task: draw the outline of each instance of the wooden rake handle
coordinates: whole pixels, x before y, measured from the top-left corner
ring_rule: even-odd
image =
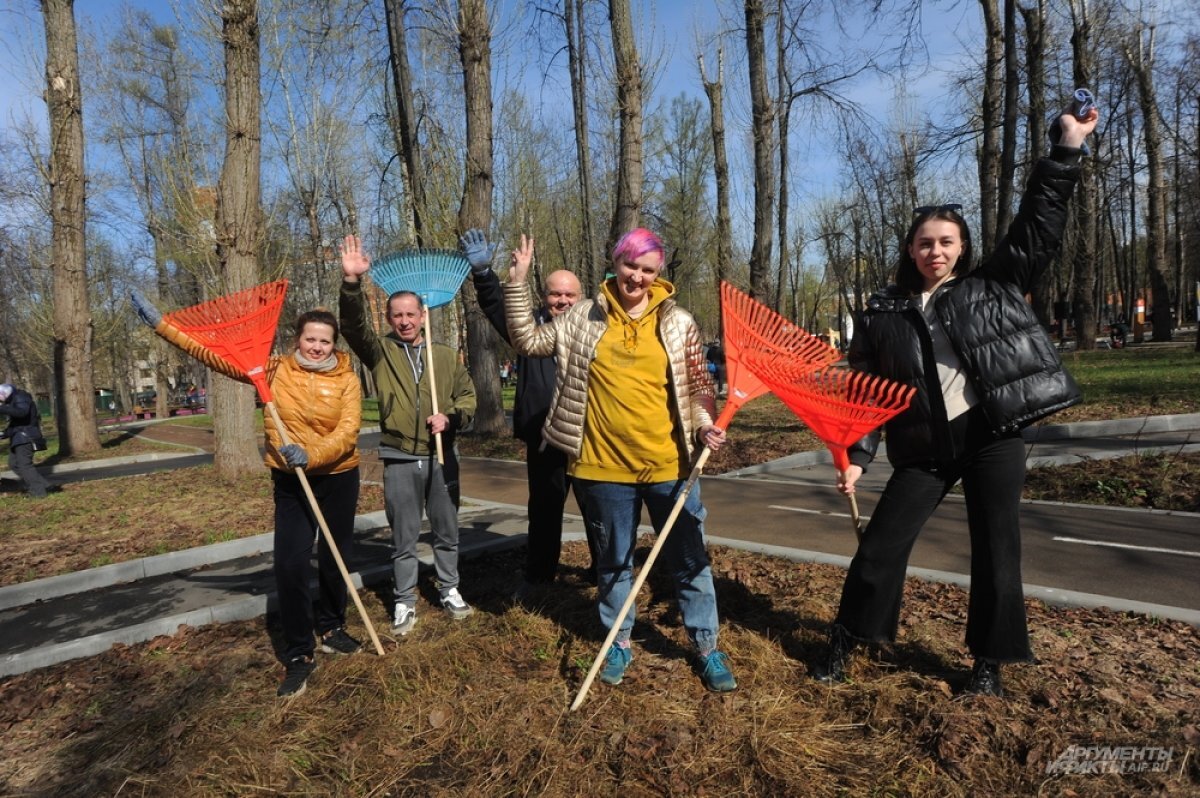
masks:
[[[679,515],[712,450],[705,446],[698,458],[674,505],[643,566],[640,570],[620,611],[613,623],[587,675],[570,707],[570,712],[578,709],[582,704],[603,663],[609,649],[614,641],[622,623],[635,602],[636,598]],[[636,528],[634,532],[636,542]]]
[[[426,306],[424,329],[425,346],[430,389],[431,394],[433,415],[439,414],[437,392],[430,329],[429,310]],[[435,440],[438,465],[444,465],[444,456],[441,432],[435,434]]]
[[[309,483],[303,468],[297,467],[294,471],[302,486],[321,531],[357,609],[377,654],[384,657],[385,652],[358,594],[357,588],[353,582]],[[286,428],[278,414],[273,402],[266,402],[266,407],[280,435],[283,445],[291,444]]]

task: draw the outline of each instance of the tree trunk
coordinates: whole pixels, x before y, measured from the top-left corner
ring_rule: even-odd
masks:
[[[258,282],[258,260],[262,239],[262,219],[260,203],[261,116],[259,30],[256,0],[228,0],[221,6],[225,72],[225,153],[217,189],[215,232],[222,291],[231,293],[253,287]],[[210,397],[215,439],[214,465],[219,476],[232,480],[255,472],[261,468],[254,425],[254,388],[213,373],[210,382]]]
[[[461,0],[459,7],[459,53],[463,72],[466,121],[466,161],[464,190],[458,216],[459,232],[474,228],[486,230],[490,227],[493,179],[492,93],[490,79],[490,24],[485,0]],[[468,280],[463,288],[467,335],[468,367],[477,395],[476,432],[502,435],[507,429],[502,402],[498,369],[497,336],[479,307],[472,283]]]
[[[767,86],[765,44],[765,13],[763,0],[744,0],[752,118],[752,131],[754,150],[754,211],[753,236],[749,266],[751,295],[765,302],[771,302],[770,269],[771,263],[773,211],[775,202],[774,163],[774,108]]]
[[[1002,139],[1000,157],[1000,171],[998,183],[996,229],[998,238],[1006,232],[1013,216],[1013,198],[1016,168],[1017,130],[1020,101],[1020,76],[1016,29],[1016,0],[1004,0],[1004,42],[1003,46],[1004,76]]]
[[[605,250],[610,252],[622,235],[638,226],[643,197],[643,89],[642,72],[633,32],[629,0],[610,0],[609,11],[620,121],[619,144],[620,148],[615,209]],[[603,276],[605,263],[595,264],[600,280]]]
[[[384,0],[385,14],[388,32],[393,85],[398,106],[397,123],[399,134],[399,147],[405,166],[406,187],[409,194],[415,243],[422,247],[424,240],[424,224],[427,213],[424,166],[415,123],[415,107],[412,89],[412,80],[407,51],[404,0]]]
[[[1151,26],[1146,40],[1141,29],[1137,31],[1136,53],[1130,46],[1125,49],[1126,58],[1135,76],[1139,94],[1139,103],[1142,116],[1148,180],[1147,195],[1147,253],[1146,276],[1150,290],[1152,334],[1152,341],[1171,341],[1173,329],[1169,287],[1163,272],[1166,263],[1166,215],[1167,209],[1160,119],[1153,76],[1155,30]]]
[[[726,279],[726,271],[732,259],[732,229],[729,193],[729,170],[725,142],[725,126],[723,108],[723,51],[719,50],[716,81],[707,81],[702,56],[698,59],[701,80],[710,105],[711,119],[711,131],[713,140],[717,211],[717,261],[715,271],[715,286],[720,297],[720,283]],[[718,315],[718,339],[724,340],[722,318]]]
[[[1040,0],[1031,8],[1020,7],[1026,32],[1026,61],[1029,104],[1027,119],[1028,143],[1028,161],[1031,169],[1046,148],[1046,106],[1045,102],[1046,82],[1044,53],[1045,49],[1044,0]],[[1041,275],[1032,293],[1031,306],[1041,322],[1048,327],[1051,322],[1051,309],[1049,303],[1049,287],[1051,283],[1051,275],[1048,270]]]
[[[92,364],[93,323],[88,300],[85,241],[85,186],[82,102],[73,0],[42,0],[47,50],[46,69],[50,148],[48,167],[52,226],[51,261],[53,280],[53,358],[55,378],[55,400],[60,456],[99,451],[100,447],[95,415]]]
[[[1082,162],[1082,171],[1071,208],[1072,227],[1075,232],[1073,249],[1074,285],[1072,309],[1076,327],[1077,348],[1081,350],[1095,350],[1098,324],[1095,296],[1097,268],[1097,235],[1095,177],[1092,158],[1085,157]],[[1092,64],[1092,44],[1090,40],[1090,21],[1086,14],[1086,5],[1081,2],[1081,13],[1075,14],[1073,8],[1073,30],[1071,38],[1073,58],[1073,77],[1076,88],[1091,86]]]
[[[794,99],[791,93],[791,82],[788,75],[786,54],[784,48],[784,16],[786,9],[784,0],[777,0],[776,49],[777,90],[779,111],[777,119],[779,150],[779,188],[776,221],[779,244],[778,276],[773,305],[775,312],[781,312],[783,299],[787,290],[787,281],[789,266],[788,235],[789,189],[789,164],[788,151],[790,112]]]
[[[583,261],[578,270],[586,296],[592,296],[598,289],[598,280],[603,277],[603,259],[598,251],[592,209],[592,180],[587,109],[587,40],[583,12],[583,0],[564,0],[564,14],[572,95],[580,200]]]
[[[980,111],[981,127],[981,140],[978,157],[979,168],[981,232],[978,248],[980,255],[985,256],[993,251],[1000,235],[997,226],[997,205],[1000,162],[1000,143],[999,124],[1001,113],[1001,98],[997,88],[1001,85],[1001,67],[1004,49],[1004,35],[998,13],[996,0],[980,0],[983,13],[985,29],[985,67]]]

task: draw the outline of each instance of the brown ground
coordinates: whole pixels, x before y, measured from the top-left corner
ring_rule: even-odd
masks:
[[[706,694],[689,665],[670,586],[656,570],[640,600],[634,660],[622,686],[594,685],[579,712],[566,712],[602,637],[592,607],[593,590],[581,581],[585,547],[571,543],[565,552],[565,577],[550,602],[537,612],[510,607],[503,601],[521,561],[516,552],[463,563],[464,591],[479,610],[468,620],[455,623],[422,601],[416,630],[399,641],[388,636],[387,610],[376,591],[363,598],[384,638],[387,656],[320,657],[306,693],[287,704],[274,697],[280,669],[261,621],[217,625],[0,681],[0,794],[50,796],[138,795],[551,796],[843,796],[1200,795],[1198,708],[1200,704],[1200,633],[1185,624],[1091,610],[1058,610],[1030,601],[1034,646],[1041,663],[1005,668],[1006,700],[955,698],[971,662],[961,644],[966,597],[959,588],[911,581],[898,646],[887,652],[862,652],[851,665],[852,684],[828,688],[812,680],[843,573],[836,567],[800,564],[712,547],[723,620],[722,646],[731,656],[741,687],[728,697]],[[1076,745],[1155,747],[1169,757],[1161,773],[1051,775],[1047,768]]]

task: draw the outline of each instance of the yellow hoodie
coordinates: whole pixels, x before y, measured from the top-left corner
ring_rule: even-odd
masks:
[[[598,343],[590,367],[587,391],[587,413],[580,456],[572,463],[571,474],[581,479],[625,483],[647,483],[680,479],[683,460],[674,431],[673,404],[670,394],[670,365],[666,351],[658,335],[659,307],[675,290],[672,283],[659,279],[649,287],[649,304],[636,320],[631,318],[620,305],[610,279],[601,286],[609,305],[608,327]]]

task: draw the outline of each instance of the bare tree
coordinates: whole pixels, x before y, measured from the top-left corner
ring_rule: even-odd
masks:
[[[48,165],[52,230],[51,258],[54,281],[54,365],[56,389],[56,415],[61,456],[99,451],[100,445],[95,419],[92,355],[93,324],[88,300],[85,242],[85,186],[82,102],[73,0],[42,0],[47,50],[46,67],[46,100],[49,112],[50,151]]]
[[[614,60],[620,131],[616,200],[606,248],[609,252],[621,235],[638,226],[642,208],[643,194],[643,88],[642,69],[634,37],[629,0],[609,0],[609,14]],[[593,265],[597,272],[596,284],[603,278],[604,263],[598,263]]]
[[[1098,323],[1095,300],[1095,292],[1097,269],[1097,237],[1095,180],[1091,158],[1085,158],[1082,163],[1082,174],[1075,190],[1075,198],[1072,205],[1074,288],[1072,300],[1072,312],[1075,322],[1077,347],[1082,350],[1094,349]],[[1093,75],[1091,29],[1087,0],[1072,0],[1072,73],[1075,86],[1090,87]]]
[[[1001,140],[995,228],[998,237],[1005,233],[1013,216],[1013,196],[1015,185],[1017,141],[1017,125],[1020,108],[1020,68],[1016,32],[1016,0],[1004,0],[1004,40],[1003,51],[1004,81]]]
[[[459,231],[475,228],[486,230],[491,226],[493,187],[493,159],[491,61],[491,29],[485,0],[460,0],[458,21],[460,61],[462,65],[466,114],[466,157],[464,190],[458,216]],[[507,428],[501,397],[497,357],[497,337],[476,299],[473,286],[469,281],[463,288],[469,358],[468,366],[477,395],[476,431],[487,434],[503,434]]]
[[[403,158],[405,166],[405,183],[408,193],[412,224],[413,239],[418,247],[424,243],[426,221],[428,210],[425,194],[426,177],[416,124],[416,116],[407,46],[407,31],[405,23],[405,0],[384,0],[389,42],[390,59],[397,109],[395,129],[398,137],[397,148]]]
[[[744,4],[752,118],[752,132],[754,156],[754,208],[753,237],[749,264],[750,276],[750,293],[761,301],[771,302],[773,297],[770,281],[771,258],[773,243],[772,218],[775,205],[775,130],[774,126],[775,110],[767,84],[767,63],[765,45],[765,17],[764,0],[745,0]]]
[[[1167,209],[1162,146],[1161,120],[1153,74],[1155,58],[1155,27],[1138,24],[1124,50],[1125,58],[1136,79],[1143,125],[1143,141],[1145,148],[1148,180],[1147,201],[1147,252],[1146,275],[1151,293],[1153,341],[1171,341],[1173,326],[1169,287],[1163,272],[1166,263],[1166,219]]]
[[[710,107],[710,128],[713,141],[714,171],[716,186],[716,237],[717,241],[716,267],[714,271],[714,282],[719,294],[720,282],[727,279],[726,271],[732,260],[732,225],[730,211],[729,169],[725,143],[725,126],[723,100],[723,50],[718,48],[716,78],[712,81],[708,80],[704,66],[703,55],[698,56],[699,72]],[[723,340],[723,329],[718,316],[718,337]]]
[[[258,262],[262,239],[260,171],[261,167],[260,56],[257,0],[227,0],[221,7],[225,76],[225,153],[217,190],[215,232],[222,291],[235,291],[253,287],[258,279]],[[211,380],[210,400],[215,436],[214,466],[222,478],[231,479],[257,472],[260,467],[254,425],[254,388],[214,373]]]
[[[564,0],[564,25],[566,34],[575,132],[577,171],[579,187],[582,243],[584,255],[580,276],[583,280],[585,295],[592,295],[598,287],[597,280],[603,276],[601,264],[603,259],[598,251],[592,211],[593,203],[587,96],[588,92],[587,39],[584,13],[584,0]]]
[[[981,232],[978,246],[980,252],[989,252],[993,250],[1001,233],[997,225],[1001,147],[999,125],[1002,108],[999,90],[1001,66],[1003,62],[1004,35],[996,0],[980,0],[983,13],[985,36],[985,61],[980,112],[981,135],[978,153],[981,219]]]

